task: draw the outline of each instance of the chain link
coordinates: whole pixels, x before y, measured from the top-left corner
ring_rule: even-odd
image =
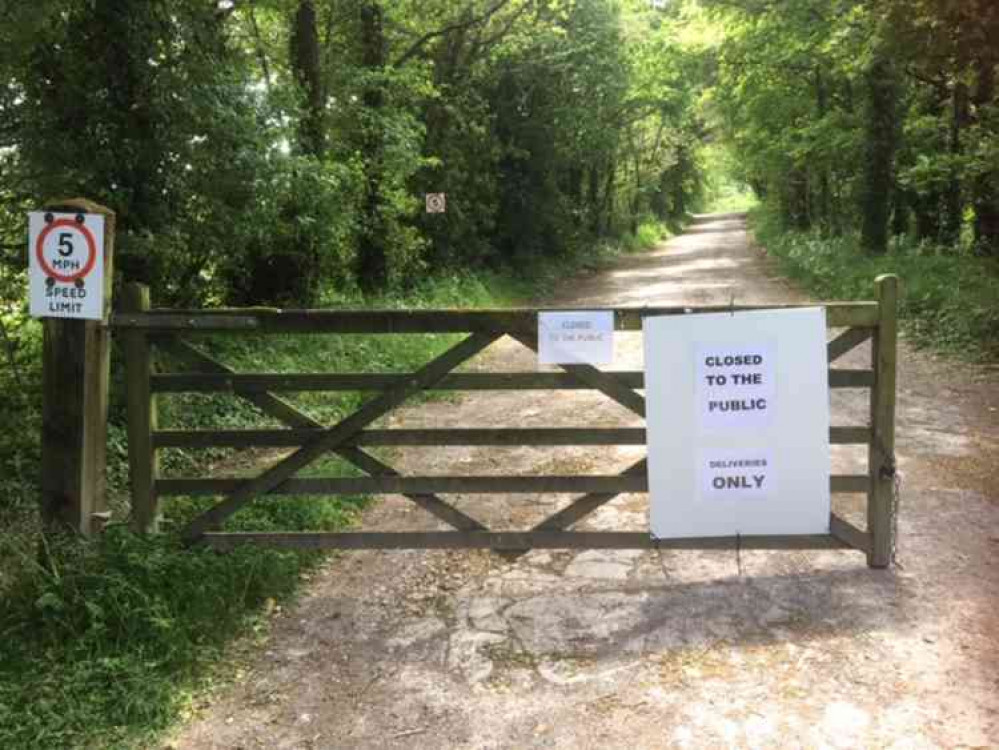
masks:
[[[884,463],[880,470],[881,476],[892,480],[892,493],[890,510],[891,514],[890,541],[890,562],[893,567],[903,567],[898,560],[898,519],[901,496],[902,476],[898,469],[894,453],[890,453],[882,447],[881,452],[884,457]]]
[[[899,510],[901,502],[901,497],[902,475],[896,468],[893,484],[892,507],[891,548],[891,561],[893,566],[897,568],[905,568],[898,560],[898,541],[899,537],[898,528]]]

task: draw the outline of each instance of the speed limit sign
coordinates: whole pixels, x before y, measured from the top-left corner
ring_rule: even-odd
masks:
[[[32,316],[89,319],[99,320],[103,317],[104,263],[104,217],[100,214],[33,212],[29,215],[29,280],[30,312]]]

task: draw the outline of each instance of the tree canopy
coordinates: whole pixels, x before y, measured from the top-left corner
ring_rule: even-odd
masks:
[[[725,37],[720,49],[718,78],[713,88],[714,122],[734,149],[746,180],[778,211],[787,226],[839,233],[859,228],[864,246],[872,253],[884,253],[890,237],[906,235],[959,252],[969,246],[982,255],[999,256],[999,116],[995,83],[999,52],[999,6],[990,0],[705,0]]]
[[[118,278],[150,282],[162,303],[313,304],[337,289],[379,290],[457,268],[509,265],[584,252],[602,238],[633,230],[644,217],[677,218],[703,205],[706,145],[726,152],[733,171],[789,227],[839,234],[857,231],[870,252],[883,253],[893,236],[906,235],[960,251],[999,256],[999,127],[995,82],[999,40],[999,8],[990,0],[571,0],[400,0],[150,0],[146,2],[40,0],[6,4],[0,35],[0,294],[12,310],[22,297],[24,211],[49,198],[80,194],[107,204],[119,214]],[[424,195],[447,193],[447,214],[425,214]]]
[[[119,275],[154,284],[161,301],[310,304],[331,288],[379,289],[452,268],[511,263],[578,252],[600,238],[632,227],[645,215],[680,216],[693,205],[698,189],[695,153],[700,133],[696,102],[706,79],[691,73],[691,59],[671,23],[684,9],[656,10],[637,0],[479,0],[382,3],[364,0],[162,0],[122,5],[114,0],[44,0],[10,8],[0,38],[0,93],[4,262],[10,272],[22,267],[23,210],[51,196],[85,195],[108,205],[119,214]],[[448,194],[448,213],[428,216],[422,209],[428,191]]]

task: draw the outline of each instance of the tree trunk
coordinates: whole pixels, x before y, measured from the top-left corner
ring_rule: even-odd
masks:
[[[953,89],[952,98],[951,120],[948,146],[952,159],[951,173],[944,195],[944,213],[941,234],[941,242],[955,250],[960,241],[964,204],[961,173],[958,163],[962,150],[962,131],[968,115],[968,87],[960,78],[964,67],[960,65]]]
[[[676,152],[676,164],[675,169],[677,173],[677,178],[674,183],[673,188],[673,204],[672,211],[674,219],[682,219],[686,213],[686,198],[683,186],[687,164],[686,162],[687,158],[686,151],[683,145],[678,145]]]
[[[299,122],[298,132],[300,149],[304,153],[320,158],[325,154],[326,146],[324,115],[326,98],[322,78],[320,51],[316,12],[313,0],[300,0],[292,25],[289,44],[289,58],[294,76],[305,97],[304,107]]]
[[[601,232],[600,209],[600,199],[599,195],[600,187],[600,170],[596,163],[590,165],[588,171],[587,200],[590,230],[594,236],[600,236]]]
[[[809,210],[809,183],[807,170],[796,166],[789,174],[787,178],[787,211],[791,226],[796,230],[805,231],[811,229],[811,218]]]
[[[615,194],[617,166],[613,156],[609,163],[605,176],[602,217],[601,222],[601,235],[605,235],[611,233],[614,228]]]
[[[366,191],[363,209],[363,225],[358,242],[357,281],[362,289],[369,292],[385,287],[388,279],[387,232],[381,209],[383,203],[381,189],[383,166],[383,137],[381,120],[384,97],[380,76],[385,64],[385,44],[382,21],[382,10],[379,2],[364,2],[360,8],[362,55],[362,64],[374,79],[370,81],[363,95],[366,121],[363,126],[362,153],[366,178]]]
[[[818,167],[819,175],[819,222],[824,229],[828,230],[831,226],[831,198],[829,169],[827,165],[821,163]],[[828,96],[827,85],[821,68],[816,68],[815,75],[816,103],[819,120],[824,120],[828,111]]]
[[[976,177],[973,185],[974,229],[976,253],[999,258],[999,168],[994,163],[991,168]],[[996,90],[995,69],[999,59],[996,47],[999,42],[999,10],[992,9],[991,22],[987,27],[990,32],[986,37],[986,44],[980,52],[976,62],[977,74],[977,83],[974,96],[976,112],[980,112],[985,108],[996,104]],[[991,138],[999,137],[997,133],[990,133]]]
[[[907,234],[909,223],[909,195],[897,185],[895,185],[892,192],[892,235],[899,236]]]
[[[891,187],[893,183],[893,171],[897,140],[896,112],[898,92],[893,65],[887,53],[879,50],[866,74],[867,111],[866,136],[866,159],[861,209],[862,219],[861,246],[870,254],[882,254],[887,252]]]
[[[917,239],[938,242],[941,235],[943,194],[938,185],[934,184],[932,187],[912,194],[909,203],[915,219],[915,228]],[[935,86],[931,97],[921,108],[920,114],[926,115],[935,119],[941,119],[947,104],[947,90],[941,86]]]

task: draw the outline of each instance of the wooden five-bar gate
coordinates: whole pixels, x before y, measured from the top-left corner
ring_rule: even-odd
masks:
[[[868,473],[831,476],[833,493],[867,493],[866,531],[833,514],[828,535],[760,536],[658,539],[637,531],[570,531],[571,527],[622,493],[647,492],[648,484],[644,459],[618,474],[599,476],[403,476],[367,449],[376,446],[577,446],[646,445],[646,430],[640,427],[615,428],[583,427],[516,428],[376,429],[370,426],[420,391],[550,390],[587,389],[597,390],[640,417],[644,417],[643,372],[607,372],[588,365],[564,365],[561,372],[454,372],[457,368],[505,335],[537,350],[537,309],[366,311],[240,309],[187,311],[151,309],[148,288],[131,284],[111,326],[124,337],[127,374],[128,436],[134,518],[141,529],[155,527],[159,497],[213,495],[222,499],[187,525],[182,534],[190,542],[202,541],[223,549],[246,543],[319,548],[489,548],[513,553],[534,548],[707,549],[805,549],[852,548],[866,553],[870,566],[885,567],[891,562],[894,531],[894,429],[897,281],[890,276],[877,279],[878,301],[825,304],[828,328],[838,330],[827,345],[830,365],[852,349],[872,338],[872,362],[863,369],[829,368],[830,387],[867,389],[870,393],[870,419],[867,424],[831,427],[831,443],[868,445]],[[236,372],[185,340],[193,334],[241,334],[466,334],[463,339],[413,373],[271,374]],[[450,526],[453,530],[326,533],[229,533],[220,531],[225,520],[246,504],[263,495],[347,494],[400,494]],[[237,394],[286,426],[282,429],[226,430],[162,430],[157,426],[157,395],[184,392]],[[157,451],[167,448],[211,447],[287,447],[290,452],[253,479],[165,478],[158,475]],[[527,531],[494,531],[441,497],[450,493],[574,493],[580,497]],[[353,413],[333,425],[323,425],[274,393],[285,391],[370,391],[376,394]],[[643,317],[768,308],[726,307],[615,308],[615,330],[641,331]],[[298,478],[299,472],[331,452],[366,473],[365,477]],[[190,368],[184,372],[155,372],[152,347],[164,349]]]

